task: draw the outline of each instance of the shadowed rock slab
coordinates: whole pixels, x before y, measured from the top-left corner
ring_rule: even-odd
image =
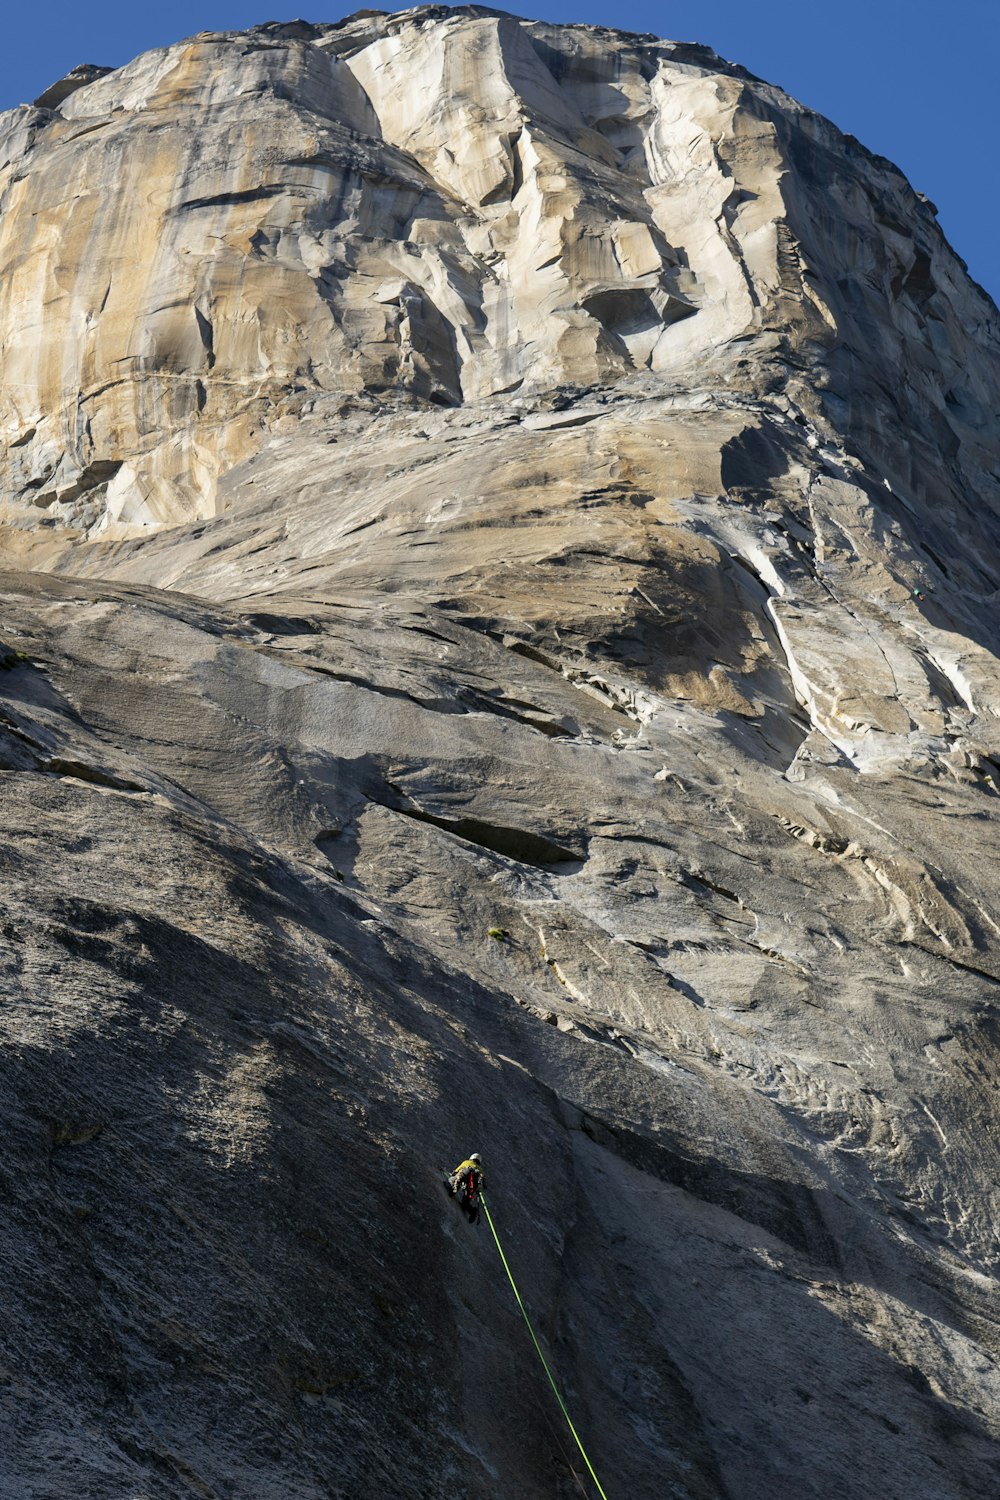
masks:
[[[997,316],[898,171],[774,89],[695,45],[432,7],[199,36],[0,120],[2,152],[0,721],[5,1259],[15,1270],[4,1307],[1,1490],[85,1497],[568,1496],[579,1468],[485,1229],[470,1230],[440,1189],[441,1169],[483,1151],[495,1222],[607,1494],[709,1500],[969,1500],[993,1493],[998,1439],[998,988],[1000,984]]]

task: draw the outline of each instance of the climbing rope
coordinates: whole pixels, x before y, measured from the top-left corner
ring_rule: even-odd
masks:
[[[488,1224],[515,1297],[539,1358],[559,1406],[586,1466],[602,1500],[608,1499],[599,1481],[574,1425],[541,1347],[513,1276],[484,1196],[480,1194],[480,1203],[485,1213]]]

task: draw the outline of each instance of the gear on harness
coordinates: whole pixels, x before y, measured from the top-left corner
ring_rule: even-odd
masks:
[[[479,1220],[480,1199],[485,1186],[481,1155],[476,1151],[462,1162],[449,1176],[446,1184],[451,1195],[457,1197],[459,1205],[471,1223],[476,1224]]]

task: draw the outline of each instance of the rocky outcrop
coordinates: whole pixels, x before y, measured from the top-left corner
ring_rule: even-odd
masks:
[[[0,326],[4,337],[3,494],[94,530],[149,527],[214,513],[218,477],[323,398],[390,389],[447,405],[623,381],[641,372],[669,389],[740,340],[746,358],[784,388],[788,352],[830,351],[826,410],[905,491],[927,499],[927,462],[978,460],[996,357],[986,333],[996,318],[899,174],[776,91],[701,49],[580,29],[569,31],[480,10],[418,17],[366,16],[328,27],[269,26],[248,34],[205,34],[81,85],[81,72],[3,120]]]
[[[576,1493],[575,1463],[489,1240],[459,1221],[435,1179],[466,1150],[483,1150],[498,1225],[608,1495],[965,1500],[991,1493],[1000,1405],[996,1302],[1000,743],[998,317],[897,170],[769,86],[695,45],[516,20],[475,6],[204,35],[0,118],[0,396],[5,574],[0,629],[0,793],[9,881],[3,907],[7,1262],[20,1268],[3,1337],[6,1489],[67,1495],[506,1496]]]

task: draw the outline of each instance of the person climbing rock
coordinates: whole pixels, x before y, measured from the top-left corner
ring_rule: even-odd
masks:
[[[449,1176],[448,1185],[450,1193],[458,1198],[459,1205],[472,1224],[478,1223],[480,1198],[485,1186],[481,1156],[477,1151],[461,1163]]]

